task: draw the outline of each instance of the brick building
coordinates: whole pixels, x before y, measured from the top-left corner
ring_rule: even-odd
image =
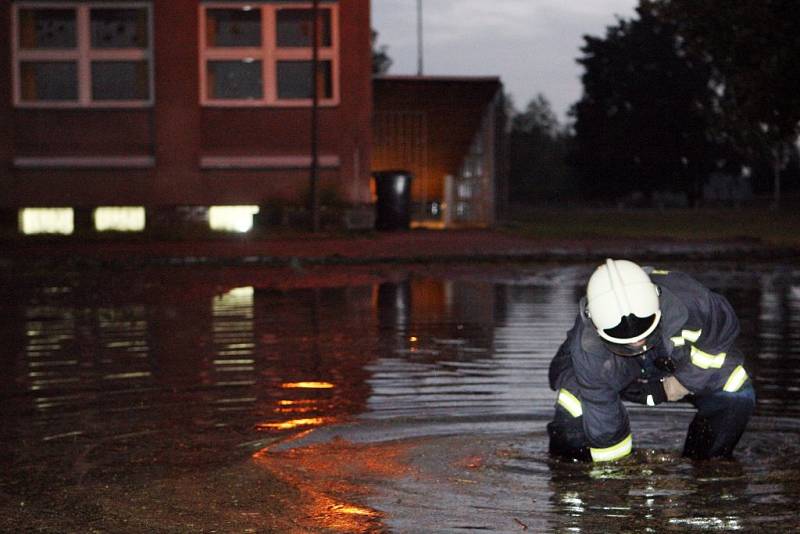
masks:
[[[323,199],[341,206],[358,206],[370,203],[370,154],[372,98],[369,0],[320,1],[318,23],[318,70],[313,72],[312,19],[311,2],[162,0],[140,1],[20,1],[0,2],[0,209],[6,226],[18,224],[24,233],[138,229],[160,222],[219,218],[218,227],[247,228],[252,213],[286,205],[302,206],[310,191],[312,78],[319,98],[318,189]]]

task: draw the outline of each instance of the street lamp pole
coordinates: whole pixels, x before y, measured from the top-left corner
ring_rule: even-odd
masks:
[[[417,0],[417,34],[418,56],[418,67],[417,72],[418,76],[423,76],[423,31],[422,8],[422,0]]]
[[[310,148],[311,156],[310,169],[309,208],[311,219],[311,229],[315,234],[320,230],[319,197],[318,186],[319,176],[319,149],[318,145],[319,131],[319,96],[318,92],[319,60],[319,0],[312,0],[312,28],[311,37],[312,41],[311,90],[312,103],[311,110],[311,133]]]

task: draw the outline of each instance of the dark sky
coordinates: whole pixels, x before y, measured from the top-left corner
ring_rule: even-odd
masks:
[[[423,0],[424,73],[430,75],[499,75],[518,108],[522,108],[538,92],[545,94],[562,120],[570,105],[579,99],[581,94],[580,69],[575,62],[585,34],[603,36],[607,26],[615,24],[617,15],[627,19],[633,15],[637,0]],[[394,62],[389,74],[415,74],[417,70],[416,0],[371,0],[373,26],[379,33],[379,44],[388,45],[389,54]]]

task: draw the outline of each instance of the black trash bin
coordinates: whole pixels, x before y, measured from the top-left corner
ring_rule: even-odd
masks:
[[[412,173],[402,170],[391,170],[372,173],[376,186],[377,199],[376,208],[376,230],[397,230],[408,229],[410,224],[411,182],[413,177]]]

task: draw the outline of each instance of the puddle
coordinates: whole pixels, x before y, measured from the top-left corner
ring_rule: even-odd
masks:
[[[332,287],[321,287],[314,268],[292,281],[294,288],[278,289],[258,269],[155,269],[140,273],[76,273],[56,279],[32,278],[0,285],[4,356],[0,378],[0,440],[4,526],[24,524],[47,532],[92,528],[129,532],[159,524],[165,530],[342,531],[651,532],[792,530],[800,527],[794,504],[800,495],[800,402],[800,269],[790,265],[703,264],[683,266],[730,299],[742,321],[741,343],[759,394],[757,412],[737,451],[736,461],[693,464],[677,456],[692,412],[685,405],[631,410],[637,450],[631,458],[609,467],[562,463],[547,458],[544,428],[555,403],[546,378],[550,358],[574,319],[575,307],[592,264],[454,268],[402,269],[391,273],[337,272]],[[288,481],[299,493],[278,489],[277,479]]]

